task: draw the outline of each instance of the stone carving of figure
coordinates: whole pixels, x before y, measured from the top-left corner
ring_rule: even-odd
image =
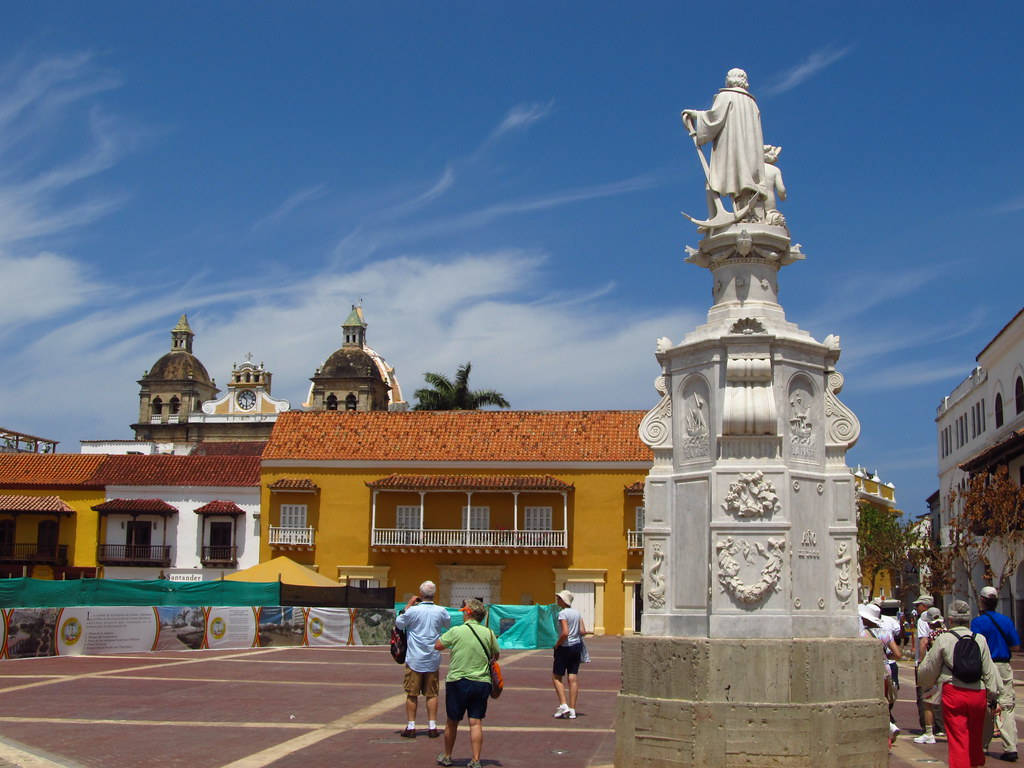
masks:
[[[764,154],[764,168],[766,197],[764,203],[764,213],[762,217],[766,223],[786,227],[786,219],[777,208],[777,200],[786,201],[786,190],[782,177],[781,170],[775,165],[781,152],[782,147],[765,144],[763,148]]]
[[[734,212],[748,204],[754,195],[762,198],[767,195],[762,129],[759,110],[755,99],[748,89],[747,75],[742,69],[731,69],[726,76],[726,87],[719,90],[709,110],[685,109],[681,118],[699,147],[712,142],[712,150],[707,177],[710,215],[717,217],[722,211],[721,197],[732,197]]]
[[[665,601],[665,581],[664,576],[661,571],[665,556],[660,544],[652,544],[651,559],[652,557],[652,564],[648,572],[648,577],[650,588],[648,592],[648,605],[652,608],[659,609],[664,607]]]

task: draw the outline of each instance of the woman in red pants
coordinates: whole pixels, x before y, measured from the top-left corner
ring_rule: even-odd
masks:
[[[936,684],[941,685],[942,710],[946,726],[949,768],[972,768],[986,764],[982,738],[987,702],[996,702],[1001,686],[1000,676],[993,662],[984,636],[972,633],[967,627],[970,621],[970,607],[965,601],[957,600],[946,614],[949,631],[941,634],[935,639],[918,669],[918,682],[924,689]],[[980,650],[981,674],[978,680],[963,680],[954,675],[954,648],[962,637],[972,638]]]

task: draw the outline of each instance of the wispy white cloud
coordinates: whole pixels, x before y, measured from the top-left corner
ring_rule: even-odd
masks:
[[[324,197],[327,192],[327,185],[322,183],[301,189],[291,195],[269,214],[258,220],[252,225],[252,230],[255,231],[269,225],[275,225],[288,216],[295,210],[304,204],[315,200]]]
[[[88,299],[96,297],[102,288],[90,278],[86,269],[71,259],[55,253],[43,252],[33,256],[21,257],[11,257],[0,254],[0,328],[0,338],[25,324],[56,315],[84,304]]]
[[[1024,210],[1024,196],[1016,196],[1018,197],[1011,198],[996,206],[990,211],[994,214],[1002,214],[1018,212]]]
[[[943,278],[952,268],[949,264],[931,264],[920,268],[888,271],[882,280],[877,274],[850,273],[836,276],[831,282],[832,288],[818,308],[810,310],[804,321],[811,328],[835,328],[841,323],[869,313],[877,307],[914,293],[929,283]]]
[[[554,99],[544,103],[523,103],[516,105],[509,110],[499,124],[494,128],[489,137],[488,141],[492,142],[511,132],[525,129],[548,116],[554,107]]]
[[[805,60],[774,78],[774,83],[765,89],[766,95],[776,95],[786,92],[795,88],[824,69],[839,61],[850,53],[855,48],[851,45],[840,48],[832,46],[827,46],[809,55]]]
[[[946,380],[954,382],[965,375],[971,369],[962,362],[920,361],[922,362],[911,362],[873,369],[871,375],[858,382],[858,390],[865,392],[907,389]]]

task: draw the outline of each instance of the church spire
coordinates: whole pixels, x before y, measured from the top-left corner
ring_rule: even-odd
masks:
[[[191,354],[194,334],[187,320],[187,315],[183,312],[177,324],[171,331],[172,342],[171,351],[185,351]]]
[[[358,305],[352,305],[352,310],[342,325],[344,342],[342,346],[349,347],[353,346],[362,348],[365,345],[366,323],[364,317],[361,303]]]

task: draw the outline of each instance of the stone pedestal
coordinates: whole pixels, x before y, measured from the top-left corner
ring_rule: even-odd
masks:
[[[853,638],[758,640],[712,638],[625,637],[622,642],[622,686],[617,705],[615,765],[619,768],[804,768],[883,768],[887,763],[888,708],[882,696],[881,658],[877,642]]]

